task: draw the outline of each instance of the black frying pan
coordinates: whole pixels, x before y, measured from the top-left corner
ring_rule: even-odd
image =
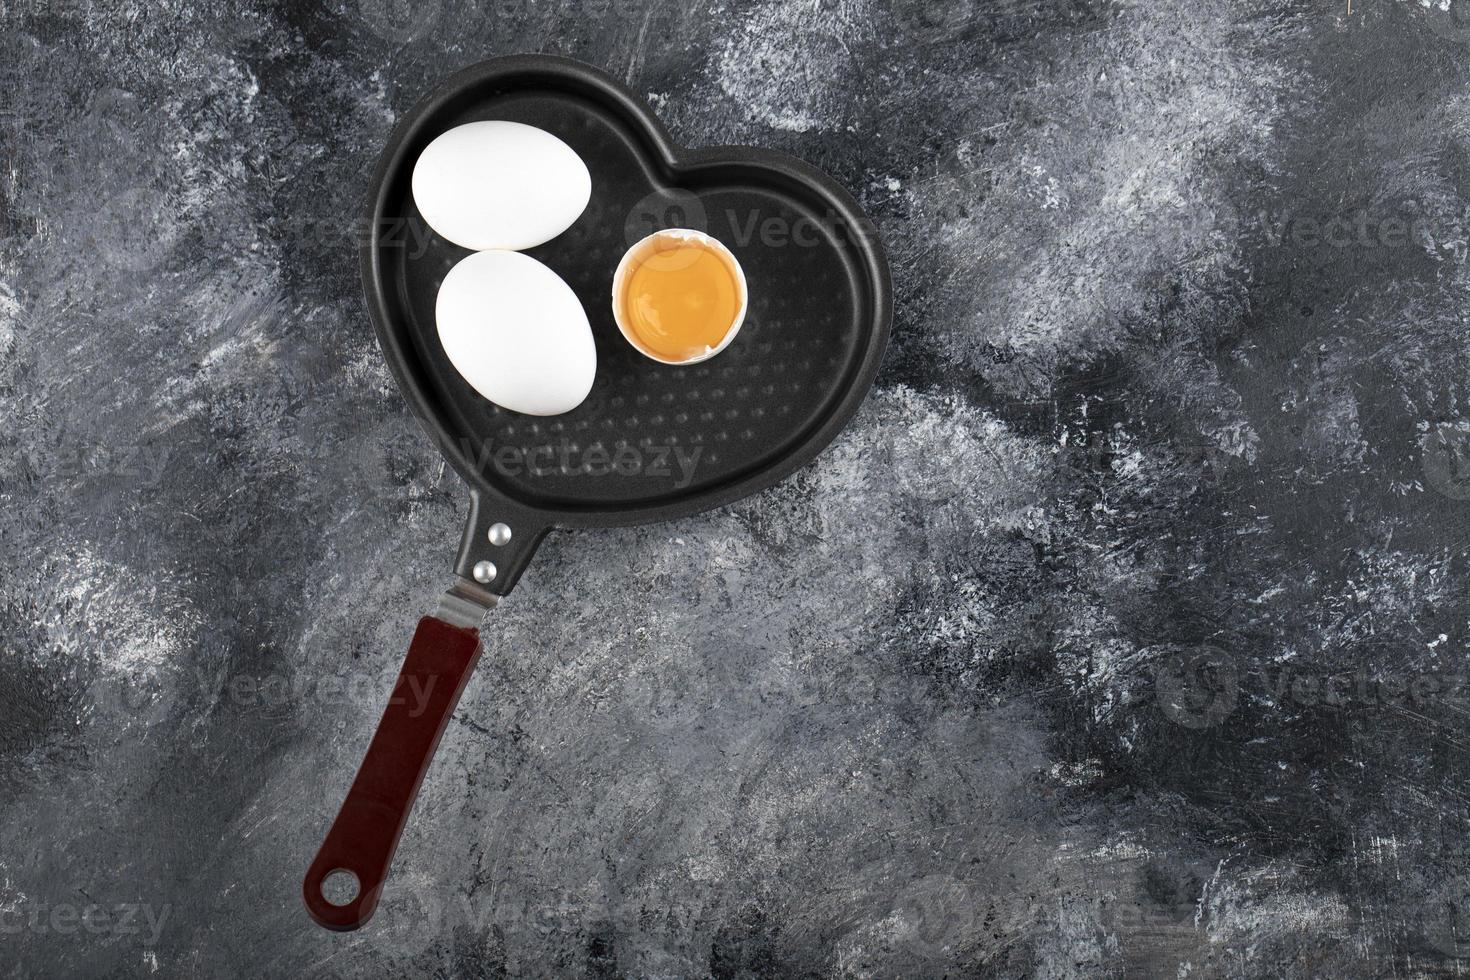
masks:
[[[685,149],[674,144],[647,106],[620,84],[586,64],[549,56],[517,56],[487,61],[456,74],[398,123],[373,175],[369,204],[370,238],[360,252],[367,306],[389,365],[414,413],[470,488],[469,519],[455,565],[456,580],[434,614],[420,621],[392,697],[348,795],[303,884],[307,910],[320,925],[343,930],[361,926],[376,906],[396,844],[434,750],[479,654],[478,626],[486,609],[512,590],[547,531],[665,521],[717,507],[773,485],[816,456],[849,420],[870,388],[886,344],[891,314],[890,282],[882,249],[857,203],[825,175],[793,158],[751,147]],[[588,313],[597,346],[597,377],[588,398],[571,413],[542,419],[503,410],[476,394],[451,366],[437,339],[434,311],[437,289],[450,268],[468,252],[429,231],[413,204],[409,180],[418,155],[433,138],[456,125],[489,118],[524,122],[555,133],[580,155],[592,173],[592,201],[570,230],[528,252],[567,280]],[[740,333],[726,351],[699,365],[669,367],[643,357],[621,337],[611,317],[611,274],[629,244],[661,227],[698,227],[722,241],[738,257],[749,285],[749,308]],[[338,905],[322,892],[327,876],[346,871],[357,879],[356,896]]]

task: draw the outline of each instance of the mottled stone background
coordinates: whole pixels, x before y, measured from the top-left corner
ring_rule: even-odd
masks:
[[[1465,0],[988,0],[654,0],[347,0],[279,4],[22,0],[0,4],[0,951],[5,972],[31,976],[378,977],[1457,976],[1470,969],[1470,568],[1470,7]],[[573,54],[625,79],[687,144],[751,142],[826,168],[870,209],[891,251],[898,300],[893,343],[874,395],[821,461],[756,499],[669,526],[556,536],[486,626],[492,640],[423,790],[377,919],[355,935],[327,934],[304,916],[298,882],[349,784],[413,626],[445,585],[467,498],[406,412],[375,345],[359,296],[352,229],[367,174],[395,119],[450,71],[490,55],[530,50]]]

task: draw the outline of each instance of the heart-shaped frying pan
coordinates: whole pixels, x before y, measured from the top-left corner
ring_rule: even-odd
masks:
[[[361,248],[361,270],[368,308],[389,366],[416,416],[470,487],[471,504],[451,587],[434,614],[420,620],[398,681],[347,797],[304,881],[304,900],[313,919],[330,929],[354,930],[371,916],[420,782],[480,652],[478,627],[485,611],[513,588],[547,531],[660,522],[717,507],[773,485],[816,456],[848,422],[870,388],[887,342],[891,312],[890,279],[881,245],[857,203],[828,177],[796,159],[750,147],[687,149],[674,144],[648,107],[622,85],[583,63],[549,56],[517,56],[487,61],[456,74],[397,124],[371,181],[368,221],[374,232]],[[593,187],[590,205],[569,230],[528,252],[567,280],[588,313],[597,349],[597,376],[588,398],[570,413],[545,419],[506,411],[480,397],[453,369],[438,340],[434,314],[437,289],[451,267],[468,253],[429,231],[414,205],[409,183],[415,161],[432,138],[457,125],[479,120],[511,120],[537,126],[560,137],[588,163]],[[662,227],[694,227],[712,234],[735,253],[748,281],[749,307],[741,332],[726,351],[696,366],[666,366],[642,356],[621,337],[611,316],[611,275],[629,244]],[[330,901],[322,886],[340,871],[356,877],[356,895],[343,903]]]

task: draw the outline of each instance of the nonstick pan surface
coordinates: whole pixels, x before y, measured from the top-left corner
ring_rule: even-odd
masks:
[[[367,307],[389,366],[416,416],[471,489],[472,507],[455,566],[456,582],[436,614],[421,620],[395,691],[356,780],[304,884],[305,901],[314,919],[332,929],[355,929],[372,914],[404,822],[440,735],[479,654],[478,624],[485,608],[512,589],[547,531],[664,521],[725,504],[778,482],[819,453],[849,420],[870,388],[886,345],[891,315],[890,283],[882,247],[858,204],[826,175],[795,159],[752,147],[683,148],[674,144],[647,106],[619,83],[579,61],[540,55],[493,59],[460,72],[415,107],[395,128],[371,182],[368,220],[373,231],[360,252]],[[586,162],[593,180],[590,204],[571,229],[529,252],[569,283],[588,314],[597,350],[597,376],[587,399],[572,412],[544,419],[504,410],[482,398],[455,371],[439,343],[434,316],[436,293],[448,271],[469,252],[429,230],[415,207],[409,185],[414,163],[430,141],[452,127],[478,120],[511,120],[536,126],[559,136]],[[613,271],[630,244],[663,227],[694,227],[719,239],[737,256],[748,282],[749,307],[739,334],[723,353],[695,366],[666,366],[643,357],[621,337],[612,319],[610,290]],[[322,891],[333,871],[349,871],[359,886],[355,897],[334,904]]]

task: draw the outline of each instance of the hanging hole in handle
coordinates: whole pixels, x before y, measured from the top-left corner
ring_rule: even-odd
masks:
[[[321,894],[325,901],[334,906],[343,907],[352,903],[360,894],[360,885],[357,876],[347,869],[335,869],[327,874],[323,879],[320,886]]]

